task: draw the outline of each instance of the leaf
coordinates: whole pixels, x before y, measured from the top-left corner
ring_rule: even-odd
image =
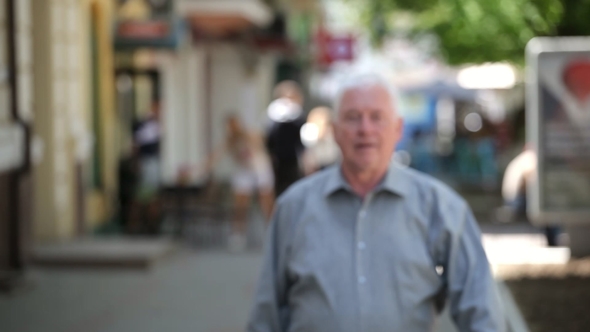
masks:
[[[396,15],[401,14],[412,18],[413,23],[404,25],[404,29],[409,29],[410,36],[419,36],[429,32],[438,38],[441,55],[451,64],[476,63],[499,61],[508,61],[518,64],[524,63],[524,52],[527,42],[535,36],[590,35],[590,0],[421,0],[348,0],[363,3],[363,21],[371,34],[373,42],[377,45],[386,37],[400,29],[400,24],[396,24]]]

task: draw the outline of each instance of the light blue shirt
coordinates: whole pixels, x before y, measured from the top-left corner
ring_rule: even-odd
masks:
[[[434,330],[437,314],[435,299],[442,298],[449,307],[452,318],[461,332],[492,332],[505,331],[505,322],[488,262],[480,240],[480,230],[466,202],[441,182],[415,171],[392,164],[381,185],[363,199],[357,196],[342,176],[339,167],[333,167],[296,183],[279,199],[269,231],[264,265],[247,331],[333,332],[425,332]]]

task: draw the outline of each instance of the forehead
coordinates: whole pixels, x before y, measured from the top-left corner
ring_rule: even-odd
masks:
[[[393,106],[392,99],[386,88],[379,85],[370,85],[372,86],[360,87],[355,87],[345,91],[341,98],[340,111],[357,110],[369,109],[370,110],[380,110],[385,111],[392,110]]]

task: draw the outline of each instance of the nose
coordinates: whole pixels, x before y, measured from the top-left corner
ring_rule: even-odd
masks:
[[[366,115],[362,115],[360,119],[359,125],[358,129],[360,134],[365,134],[369,133],[372,129],[372,127],[373,127],[369,117]]]

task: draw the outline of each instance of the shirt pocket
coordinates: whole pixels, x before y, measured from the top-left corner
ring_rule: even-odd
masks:
[[[332,220],[322,219],[310,216],[303,220],[296,232],[290,252],[289,259],[289,271],[291,276],[298,279],[307,277],[311,277],[325,279],[337,279],[342,277],[343,269],[347,272],[351,271],[351,266],[353,254],[352,248],[353,238],[352,234],[342,227],[331,227]]]
[[[398,284],[398,288],[401,292],[401,297],[406,304],[405,308],[420,308],[425,309],[430,306],[434,311],[434,298],[443,285],[442,278],[437,272],[437,268],[435,259],[429,251],[428,240],[416,225],[415,222],[414,227],[410,226],[400,232],[397,232],[392,250],[395,252],[392,255],[395,272],[394,276]]]

